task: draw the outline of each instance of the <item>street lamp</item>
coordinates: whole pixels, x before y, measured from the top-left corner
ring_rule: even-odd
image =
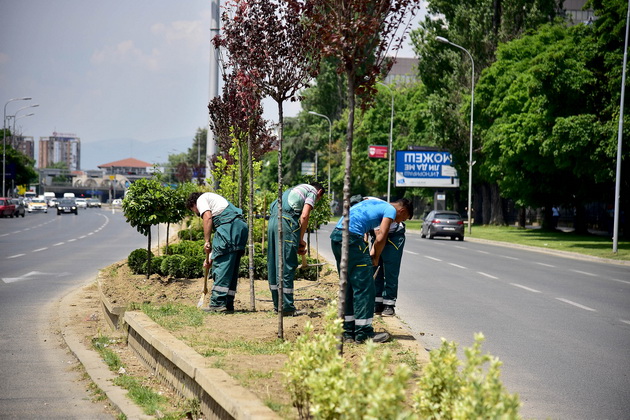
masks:
[[[7,116],[7,118],[11,117],[13,118],[13,122],[12,137],[11,144],[14,148],[15,131],[16,133],[15,126],[15,120],[23,117],[30,116],[34,115],[34,113],[31,113],[23,116],[17,117],[17,115],[20,111],[31,108],[38,107],[39,107],[39,104],[34,104],[32,105],[26,106],[21,108],[16,111],[15,112],[13,116]]]
[[[387,201],[390,202],[391,173],[392,157],[392,150],[393,130],[394,108],[394,93],[392,89],[387,85],[383,83],[377,82],[381,85],[385,87],[390,91],[391,97],[391,105],[390,128],[388,149],[388,173],[387,196]]]
[[[5,186],[6,180],[6,110],[7,106],[10,102],[24,100],[31,100],[31,97],[25,97],[21,98],[13,98],[6,102],[4,106],[3,125],[3,158],[2,181],[2,194],[4,197],[6,190]]]
[[[472,219],[471,215],[472,207],[472,171],[473,163],[472,159],[473,147],[473,120],[474,98],[474,61],[470,52],[462,46],[456,44],[441,36],[437,36],[436,40],[440,42],[445,43],[460,49],[467,53],[471,61],[471,94],[470,117],[470,129],[469,152],[469,163],[468,198],[468,209],[467,213],[468,221],[468,233],[471,234]]]
[[[327,116],[313,111],[309,111],[309,114],[311,114],[319,116],[326,119],[328,121],[329,127],[329,143],[328,166],[328,186],[329,192],[331,189],[331,163],[332,155],[331,148],[332,126],[331,120]],[[334,199],[334,192],[333,194],[333,201]]]

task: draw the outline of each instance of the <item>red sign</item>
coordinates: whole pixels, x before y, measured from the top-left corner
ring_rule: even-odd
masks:
[[[387,158],[388,154],[388,146],[372,145],[371,144],[368,148],[368,156],[371,158]]]

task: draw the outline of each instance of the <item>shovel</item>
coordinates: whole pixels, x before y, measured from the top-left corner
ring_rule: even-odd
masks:
[[[197,304],[197,307],[200,308],[204,305],[205,299],[208,293],[208,279],[210,268],[210,267],[206,268],[205,269],[204,280],[204,284],[203,291]],[[210,259],[210,256],[207,258]]]

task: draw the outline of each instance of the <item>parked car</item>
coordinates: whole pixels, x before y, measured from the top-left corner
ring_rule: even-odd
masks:
[[[122,199],[114,199],[113,201],[112,199],[111,205],[114,207],[121,207],[122,205]]]
[[[15,209],[15,205],[10,198],[0,197],[0,217],[8,217],[6,216],[14,217]]]
[[[101,206],[101,202],[99,199],[95,198],[91,198],[87,200],[87,203],[88,207],[93,208],[91,207],[96,207],[100,208]]]
[[[67,198],[62,198],[64,199],[60,199],[57,205],[57,215],[61,215],[63,213],[73,213],[78,216],[78,208],[75,199]]]
[[[34,198],[36,199],[33,199],[28,203],[27,210],[30,213],[36,211],[42,211],[47,214],[48,209],[48,205],[44,199]]]
[[[84,209],[88,207],[87,200],[84,198],[77,198],[76,197],[75,202],[78,208],[80,208]]]
[[[23,198],[15,198],[17,199],[12,199],[12,201],[15,206],[15,210],[14,214],[16,218],[20,216],[25,217],[26,210],[25,207],[25,203]]]
[[[429,213],[424,219],[421,230],[421,237],[432,239],[437,236],[444,236],[449,237],[453,240],[458,239],[463,242],[464,238],[464,225],[462,217],[456,211],[434,210]]]

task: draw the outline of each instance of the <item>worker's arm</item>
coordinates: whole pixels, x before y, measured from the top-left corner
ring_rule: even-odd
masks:
[[[303,255],[307,253],[306,247],[306,243],[303,239],[307,229],[311,211],[312,211],[313,207],[309,204],[305,204],[301,213],[299,221],[300,225],[300,232],[299,241],[300,241],[298,249],[298,254]]]
[[[204,267],[209,268],[211,264],[210,256],[212,249],[211,237],[213,226],[212,219],[212,215],[211,211],[205,211],[202,216],[204,236],[205,243],[204,246],[204,250],[206,254],[206,258],[204,262]]]
[[[376,237],[372,248],[370,253],[372,260],[374,266],[377,266],[383,249],[387,241],[388,233],[393,219],[384,216],[378,230],[375,230]]]

